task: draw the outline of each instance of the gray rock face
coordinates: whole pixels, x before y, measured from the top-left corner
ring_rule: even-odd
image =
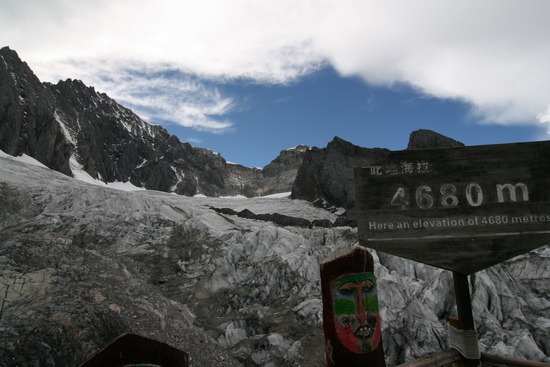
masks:
[[[49,169],[28,165],[10,156],[2,156],[0,163],[0,366],[76,366],[122,332],[129,331],[160,340],[189,353],[192,366],[288,366],[315,367],[324,365],[319,262],[335,249],[357,245],[357,229],[349,227],[302,227],[295,225],[275,225],[272,213],[312,221],[335,221],[337,215],[301,200],[264,198],[236,199],[183,197],[152,191],[124,192],[85,184]],[[475,319],[482,351],[548,362],[550,269],[547,265],[550,255],[549,247],[542,248],[476,274],[472,279],[472,295]],[[455,312],[451,275],[445,271],[374,251],[385,349],[389,367],[447,348],[446,319]],[[254,213],[253,218],[235,215],[246,211]],[[214,208],[232,209],[225,213]]]
[[[266,194],[270,194],[290,191],[297,175],[299,167],[301,166],[305,154],[308,149],[308,147],[304,145],[297,146],[297,147],[281,151],[278,157],[271,162],[271,163],[264,167],[263,172],[266,183]]]
[[[314,148],[307,150],[304,156],[295,181],[292,187],[292,198],[313,201],[317,199],[323,199],[333,205],[349,209],[354,207],[355,197],[353,182],[353,167],[374,165],[385,161],[389,150],[376,148],[372,149],[359,147],[336,137],[324,149]]]
[[[302,151],[283,152],[265,171],[227,163],[219,154],[184,143],[161,127],[148,124],[128,109],[120,105],[105,94],[96,92],[94,88],[84,85],[81,81],[68,79],[55,84],[41,83],[26,64],[20,60],[16,52],[5,47],[0,50],[0,117],[0,149],[12,155],[26,154],[35,158],[49,167],[71,176],[71,159],[93,178],[106,182],[129,182],[139,187],[191,196],[198,194],[209,196],[232,195],[254,196],[290,190],[299,164]]]
[[[455,140],[432,131],[424,129],[420,129],[411,133],[407,149],[411,150],[418,149],[441,148],[455,147],[464,146],[464,144]]]
[[[381,164],[386,162],[389,150],[377,148],[371,149],[357,146],[336,137],[324,149],[314,148],[307,151],[304,157],[292,189],[292,198],[313,201],[317,199],[325,200],[330,204],[344,208],[349,211],[348,215],[353,219],[353,211],[355,204],[355,195],[353,183],[353,168]],[[454,140],[429,130],[417,130],[411,134],[408,149],[420,149],[446,147],[463,146],[463,144]]]
[[[20,155],[25,153],[34,157],[47,166],[66,174],[70,174],[69,159],[71,152],[71,148],[55,118],[55,97],[51,91],[44,87],[30,69],[27,64],[21,61],[15,51],[3,47],[0,51],[0,149],[11,155]]]

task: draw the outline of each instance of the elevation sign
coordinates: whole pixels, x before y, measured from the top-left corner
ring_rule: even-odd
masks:
[[[360,241],[365,246],[399,256],[465,274],[470,274],[536,248],[550,243],[550,141],[435,149],[398,151],[389,153],[387,161],[377,165],[355,169],[356,206]]]

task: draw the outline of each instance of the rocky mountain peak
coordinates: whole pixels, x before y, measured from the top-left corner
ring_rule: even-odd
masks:
[[[327,145],[327,150],[338,150],[343,152],[344,151],[354,151],[357,147],[357,146],[337,136],[335,136],[332,141],[330,141]]]
[[[418,149],[439,148],[464,146],[464,144],[455,140],[430,130],[424,129],[420,129],[411,133],[407,149],[411,150]]]

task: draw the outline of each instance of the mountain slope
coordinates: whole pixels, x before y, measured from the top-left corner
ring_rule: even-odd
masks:
[[[55,84],[41,83],[26,63],[22,62],[15,51],[4,46],[0,51],[0,149],[11,155],[28,154],[51,168],[68,175],[79,166],[93,178],[105,182],[129,182],[138,187],[191,196],[201,194],[208,196],[235,195],[253,196],[265,193],[290,191],[293,179],[292,173],[297,170],[298,160],[284,169],[290,178],[275,180],[258,169],[229,164],[219,154],[184,143],[161,127],[149,124],[105,94],[96,92],[94,88],[84,85],[81,81],[68,79]]]

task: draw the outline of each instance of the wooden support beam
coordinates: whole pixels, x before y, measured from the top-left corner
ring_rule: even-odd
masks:
[[[462,359],[461,355],[455,350],[450,350],[448,351],[442,352],[429,355],[424,357],[404,364],[399,365],[398,367],[439,367],[446,366],[450,365],[455,362],[461,361]]]
[[[453,272],[454,285],[458,316],[458,330],[475,331],[475,328],[469,286],[468,276],[464,274],[456,272]],[[464,367],[476,367],[481,365],[479,358],[470,358],[464,357]],[[475,341],[477,351],[477,338]]]
[[[514,358],[501,356],[490,354],[485,353],[481,353],[481,360],[484,366],[504,366],[527,367],[550,367],[550,364],[548,363],[518,359]]]

